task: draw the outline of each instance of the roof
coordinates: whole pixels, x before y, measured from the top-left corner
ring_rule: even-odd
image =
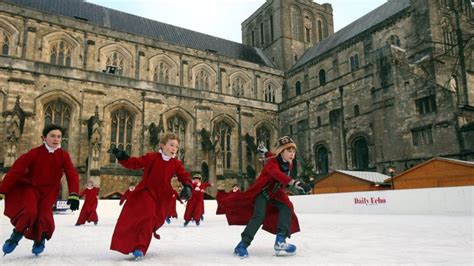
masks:
[[[45,12],[80,20],[85,23],[93,24],[102,27],[138,35],[157,40],[175,44],[203,51],[216,51],[217,54],[265,66],[274,67],[270,60],[257,48],[194,31],[130,14],[90,3],[88,3],[83,0],[5,0],[1,1]]]
[[[474,175],[474,162],[470,161],[465,161],[456,159],[440,157],[436,157],[431,159],[417,165],[395,176],[394,179],[396,179],[401,176],[413,171],[427,164],[431,163],[435,161],[443,161],[465,166],[472,167],[473,169],[473,177]]]
[[[387,178],[391,177],[377,172],[359,171],[335,170],[337,171],[334,172],[338,172],[351,176],[367,181],[375,183],[383,183]]]
[[[316,44],[316,45],[306,51],[295,64],[290,71],[295,69],[322,55],[343,43],[350,40],[360,34],[373,28],[393,16],[410,7],[410,0],[389,0],[384,4],[358,19],[329,37]]]
[[[457,164],[461,164],[474,167],[474,161],[467,161],[455,159],[442,157],[437,157],[432,159],[429,161],[440,160],[450,162],[456,163]]]

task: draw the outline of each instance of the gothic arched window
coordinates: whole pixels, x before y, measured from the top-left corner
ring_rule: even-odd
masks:
[[[162,62],[161,62],[155,67],[154,71],[153,80],[156,82],[164,83],[169,84],[169,76],[170,68],[166,63]]]
[[[115,74],[120,76],[123,75],[124,68],[125,62],[124,56],[118,52],[114,51],[107,56],[106,62],[106,66],[111,66],[116,67],[116,69]]]
[[[205,71],[204,70],[200,70],[196,75],[195,82],[195,87],[196,89],[205,90],[209,90],[210,86],[210,78],[209,74]]]
[[[400,40],[398,36],[396,35],[392,35],[387,39],[386,43],[389,44],[400,47],[401,46],[400,44]]]
[[[353,71],[359,68],[359,59],[358,54],[355,54],[351,56],[349,62],[350,60],[350,71]]]
[[[7,32],[0,30],[0,42],[2,53],[2,55],[7,55],[9,54],[10,42],[10,36]]]
[[[321,20],[319,20],[317,21],[318,35],[318,40],[321,41],[322,41],[323,37],[323,29]]]
[[[324,86],[326,83],[326,74],[324,69],[321,69],[319,72],[319,80],[320,86]]]
[[[69,44],[62,40],[61,40],[51,44],[50,51],[50,63],[52,64],[71,67],[72,63],[72,48]]]
[[[473,9],[472,6],[472,0],[471,1],[467,0],[460,0],[460,2],[458,4],[460,13],[466,14],[467,18],[471,18],[471,13]]]
[[[232,92],[234,96],[244,96],[244,87],[245,83],[244,80],[239,77],[238,77],[233,81],[232,86]]]
[[[369,153],[368,144],[365,138],[360,137],[360,138],[355,139],[352,144],[352,157],[353,165],[354,169],[359,170],[367,170],[369,167]]]
[[[315,152],[316,158],[316,164],[315,162],[316,168],[316,172],[319,174],[324,174],[328,173],[329,169],[328,152],[328,150],[322,145],[320,145],[316,147]]]
[[[268,84],[266,88],[264,90],[264,97],[266,102],[271,102],[275,103],[275,91],[274,87],[270,84]]]
[[[360,110],[359,105],[354,105],[354,116],[359,116],[360,114]]]
[[[182,161],[184,161],[185,149],[183,144],[187,143],[186,138],[186,126],[187,124],[185,120],[179,116],[178,115],[174,115],[174,116],[168,119],[167,122],[168,130],[169,132],[173,132],[177,134],[179,138],[179,143],[181,144],[179,150],[179,154],[178,158]]]
[[[222,121],[216,127],[216,133],[214,133],[218,136],[219,140],[219,144],[221,149],[224,169],[229,169],[231,168],[232,156],[232,148],[231,144],[232,144],[231,140],[232,134],[232,129],[226,122]]]
[[[449,2],[452,0],[439,0],[440,4],[440,6],[441,8],[450,9],[450,7]]]
[[[267,149],[271,149],[271,135],[270,130],[263,126],[260,127],[256,129],[258,130],[256,131],[257,135],[257,145],[259,145],[261,143],[263,143]]]
[[[112,112],[111,117],[111,148],[115,147],[119,149],[124,150],[130,155],[132,150],[132,142],[134,122],[134,116],[129,111],[122,107]],[[116,163],[116,158],[112,153],[110,156],[110,163]]]
[[[301,82],[299,81],[298,80],[295,84],[295,92],[297,96],[301,94]]]
[[[53,124],[60,126],[65,129],[64,135],[62,137],[62,141],[61,146],[64,150],[68,150],[68,131],[71,119],[71,107],[65,102],[58,98],[45,104],[44,109],[44,126],[48,125]]]
[[[456,53],[456,35],[454,29],[454,28],[446,17],[442,19],[441,24],[443,35],[443,42],[442,40],[444,52],[450,55],[455,55]]]

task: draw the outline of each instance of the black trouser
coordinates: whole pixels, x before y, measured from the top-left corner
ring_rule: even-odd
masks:
[[[291,236],[290,235],[290,227],[292,215],[291,209],[283,203],[279,201],[272,199],[267,199],[262,193],[257,196],[254,207],[253,215],[241,235],[243,243],[247,246],[249,246],[258,230],[262,224],[265,218],[266,212],[267,207],[270,201],[274,205],[279,209],[279,216],[277,230],[277,234],[287,237]]]

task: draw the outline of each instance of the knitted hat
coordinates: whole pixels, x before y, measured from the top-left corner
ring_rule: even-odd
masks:
[[[193,174],[192,178],[195,179],[202,179],[202,178],[201,174],[197,173]]]
[[[273,152],[276,156],[277,155],[284,151],[284,150],[289,148],[292,147],[296,149],[296,145],[293,140],[289,137],[288,136],[284,136],[279,139],[278,140],[274,146]]]

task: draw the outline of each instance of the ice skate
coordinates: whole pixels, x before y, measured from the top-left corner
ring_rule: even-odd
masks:
[[[276,256],[287,256],[296,254],[296,246],[291,244],[286,243],[285,239],[286,238],[281,235],[278,234],[276,237],[274,248]]]
[[[43,252],[45,247],[46,236],[43,235],[40,241],[34,241],[34,243],[32,249],[32,253],[36,256],[37,256]]]
[[[4,244],[2,249],[4,253],[4,257],[7,254],[11,253],[16,247],[17,246],[19,241],[22,239],[23,235],[15,230],[14,228],[13,231],[9,239],[6,240]]]
[[[236,246],[234,250],[234,254],[240,257],[241,259],[246,258],[248,257],[248,253],[246,245],[242,242],[244,241],[240,241],[237,246]]]
[[[132,254],[133,254],[134,258],[135,261],[142,260],[144,256],[143,252],[141,250],[137,249],[138,250],[134,250]]]

